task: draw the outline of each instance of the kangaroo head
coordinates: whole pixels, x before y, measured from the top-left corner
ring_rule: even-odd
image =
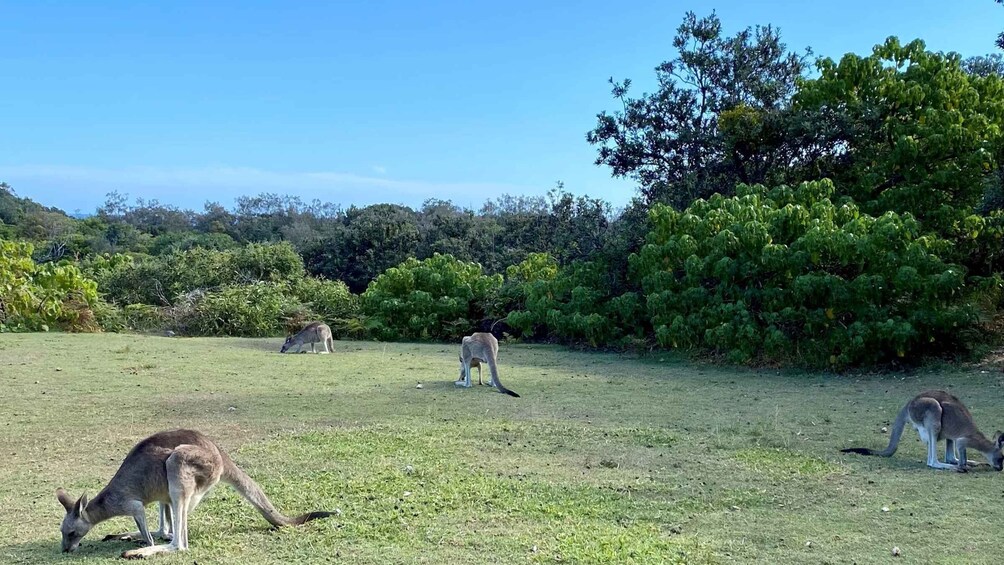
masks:
[[[56,491],[57,499],[66,510],[66,514],[61,525],[62,543],[62,552],[71,552],[77,550],[82,539],[94,525],[89,520],[86,512],[87,500],[86,493],[74,502],[64,489],[60,488]]]
[[[287,337],[282,347],[281,348],[280,353],[284,353],[291,347],[293,339],[293,336],[288,336],[290,337]]]
[[[991,465],[996,471],[1000,471],[1004,470],[1004,453],[1002,453],[1002,447],[1004,447],[1004,432],[996,431],[994,442],[996,448],[993,452],[986,454],[988,460]]]

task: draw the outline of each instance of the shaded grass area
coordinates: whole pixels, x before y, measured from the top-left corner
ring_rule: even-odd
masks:
[[[905,375],[842,377],[715,368],[689,364],[671,357],[638,359],[528,345],[502,346],[500,362],[505,382],[524,397],[516,400],[483,387],[455,389],[456,348],[442,345],[336,342],[334,355],[277,355],[280,340],[176,339],[137,336],[35,334],[0,337],[0,563],[115,562],[129,543],[97,541],[105,534],[134,529],[125,517],[99,525],[74,556],[58,554],[60,507],[52,493],[57,486],[96,494],[135,441],[159,429],[198,427],[222,444],[286,513],[338,508],[340,516],[274,532],[230,487],[221,484],[192,515],[189,553],[153,558],[162,563],[806,563],[887,563],[894,545],[903,552],[894,562],[994,562],[999,552],[996,527],[1004,518],[1004,476],[984,470],[963,475],[927,470],[916,434],[907,430],[900,451],[891,459],[845,456],[836,451],[850,445],[883,447],[889,437],[882,432],[908,397],[925,388],[946,387],[964,399],[986,433],[1004,423],[1003,374],[953,367]]]

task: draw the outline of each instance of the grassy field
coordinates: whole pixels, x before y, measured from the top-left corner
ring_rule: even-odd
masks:
[[[134,442],[161,428],[194,427],[217,439],[286,513],[339,508],[341,516],[275,531],[229,487],[221,484],[190,517],[190,552],[152,558],[163,563],[688,563],[999,563],[1000,524],[1004,523],[1004,476],[984,468],[966,475],[925,469],[917,435],[909,430],[899,453],[890,459],[842,455],[837,450],[850,445],[885,446],[883,429],[910,395],[929,387],[946,387],[965,399],[985,433],[1004,426],[1001,369],[951,368],[906,375],[845,377],[703,367],[672,358],[636,359],[529,345],[501,346],[502,381],[524,397],[516,400],[483,387],[455,389],[457,346],[336,342],[334,355],[278,355],[279,340],[183,339],[132,335],[0,335],[0,563],[112,563],[130,543],[98,541],[106,534],[135,529],[129,518],[117,518],[97,526],[74,555],[59,554],[59,525],[63,512],[53,493],[57,487],[97,494]]]

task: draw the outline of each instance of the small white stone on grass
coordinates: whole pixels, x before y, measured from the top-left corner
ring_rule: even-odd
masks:
[[[882,433],[886,433],[888,432],[888,428],[886,427],[882,427],[881,430]]]
[[[422,389],[423,387],[424,386],[420,383],[419,382],[416,386],[416,389]]]
[[[811,548],[813,544],[812,545],[812,541],[806,541],[805,545],[807,548]]]
[[[230,406],[229,408],[228,406],[228,411],[236,411],[236,407],[232,406]]]
[[[901,551],[899,547],[893,547],[892,550],[892,556],[897,557],[901,556]]]
[[[888,506],[883,506],[881,509],[882,512],[889,512],[890,510]]]

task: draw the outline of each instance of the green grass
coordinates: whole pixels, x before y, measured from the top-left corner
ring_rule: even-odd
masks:
[[[97,541],[106,534],[134,529],[130,519],[117,518],[96,527],[77,554],[60,555],[58,528],[63,512],[53,493],[58,486],[93,495],[107,482],[132,444],[154,431],[181,426],[198,428],[218,440],[286,513],[339,508],[341,516],[275,532],[230,488],[221,484],[190,517],[190,552],[152,558],[163,563],[629,563],[991,563],[1000,560],[999,524],[1004,523],[1004,475],[982,469],[965,475],[926,469],[917,435],[909,429],[899,452],[891,459],[842,455],[837,450],[850,445],[884,447],[888,436],[881,431],[910,396],[925,388],[947,387],[964,399],[987,434],[1004,424],[1003,373],[951,367],[905,375],[845,377],[705,367],[673,358],[638,359],[529,345],[501,346],[503,381],[524,397],[516,400],[483,387],[456,390],[456,346],[337,342],[334,355],[277,355],[280,340],[172,339],[133,335],[0,335],[0,563],[113,563],[129,543]]]

